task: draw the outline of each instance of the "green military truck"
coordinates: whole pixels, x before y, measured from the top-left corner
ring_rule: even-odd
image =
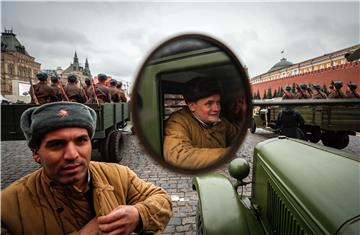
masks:
[[[130,118],[129,115],[129,108],[128,103],[106,103],[102,104],[86,104],[96,111],[97,117],[96,131],[93,140],[93,149],[98,149],[101,154],[101,161],[112,162],[119,162],[121,159],[120,151],[122,140],[122,134],[119,129],[125,126]],[[6,105],[1,105],[1,141],[22,140],[26,140],[20,128],[20,117],[25,110],[36,105],[28,104],[8,104]]]
[[[209,235],[216,234],[239,235],[254,234],[277,234],[281,235],[306,234],[360,234],[360,201],[359,180],[360,158],[336,149],[282,136],[258,144],[254,150],[252,172],[252,181],[248,182],[244,180],[250,172],[249,164],[243,159],[238,158],[232,161],[229,167],[229,174],[237,180],[234,184],[222,174],[216,173],[204,174],[193,179],[193,187],[198,192],[197,233]],[[252,184],[250,197],[238,192],[238,187],[244,187],[248,184]]]
[[[193,179],[193,187],[198,193],[198,203],[196,221],[198,234],[216,235],[221,234],[252,234],[256,235],[271,234],[360,234],[360,210],[359,171],[360,165],[359,156],[353,156],[342,151],[313,143],[281,136],[281,137],[265,141],[257,145],[254,151],[252,170],[245,160],[237,158],[230,163],[229,172],[234,179],[230,179],[218,173],[199,174],[208,169],[188,173],[197,174]],[[187,47],[188,41],[192,45],[199,45],[193,41],[193,35],[185,35],[178,44],[173,44],[173,40],[151,53],[138,74],[133,93],[133,112],[135,128],[145,149],[159,162],[171,169],[181,171],[163,162],[162,151],[163,134],[167,117],[173,111],[184,106],[181,97],[184,88],[183,84],[199,75],[218,77],[219,86],[224,89],[225,99],[232,98],[234,90],[239,94],[250,97],[250,89],[245,71],[238,71],[239,64],[220,46],[204,45]],[[331,101],[316,104],[312,101],[304,101],[306,106],[316,110],[321,110],[319,105],[335,107],[336,102],[342,102],[343,109],[348,109],[355,105],[359,105],[359,101]],[[253,101],[254,106],[263,106],[268,112],[264,113],[266,120],[273,120],[277,113],[272,114],[268,106],[278,106],[278,111],[282,105],[296,105],[296,101],[286,101],[289,103],[277,103],[273,101],[271,105]],[[247,106],[241,120],[243,128],[238,131],[243,134],[236,143],[240,144],[250,123],[251,100],[247,100]],[[240,188],[247,185],[251,186],[251,194],[244,194]],[[356,130],[360,119],[356,118],[354,124]],[[252,171],[252,180],[245,180]],[[315,114],[313,123],[319,118]],[[238,89],[239,82],[242,88]]]
[[[264,101],[254,100],[253,102],[254,106],[253,119],[250,130],[253,134],[258,127],[263,128],[269,128],[276,131],[278,129],[277,124],[278,115],[284,106],[294,106],[296,111],[300,113],[304,119],[305,123],[303,130],[307,139],[314,143],[318,143],[322,139],[322,143],[327,146],[339,149],[345,148],[349,142],[349,135],[356,135],[356,132],[360,132],[360,99],[338,99],[316,100],[312,100],[270,100]]]

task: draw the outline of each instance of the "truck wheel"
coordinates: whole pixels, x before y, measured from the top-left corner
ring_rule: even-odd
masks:
[[[330,147],[332,147],[338,149],[342,149],[346,147],[348,145],[349,141],[349,136],[346,134],[341,132],[335,133],[337,132],[327,131],[324,134],[323,132],[321,139],[324,145]]]
[[[347,147],[347,146],[349,143],[349,136],[347,134],[343,133],[337,133],[337,135],[336,139],[337,139],[335,148],[339,149],[343,149],[343,148]]]
[[[106,136],[106,137],[100,141],[99,145],[99,149],[101,156],[101,161],[105,162],[109,162],[109,150],[108,145],[109,147],[110,138],[112,133],[111,133],[107,135]]]
[[[317,143],[319,142],[321,138],[321,134],[320,130],[316,129],[312,131],[311,130],[311,134],[308,137],[309,141],[313,143]]]
[[[109,161],[118,163],[119,162],[122,160],[121,149],[123,140],[121,131],[115,131],[110,134],[109,148]]]
[[[256,131],[256,124],[254,119],[252,119],[252,125],[250,129],[251,134],[252,133],[255,133]]]
[[[203,227],[203,220],[201,212],[201,206],[199,202],[197,203],[196,220],[196,232],[198,235],[202,235],[204,234]]]

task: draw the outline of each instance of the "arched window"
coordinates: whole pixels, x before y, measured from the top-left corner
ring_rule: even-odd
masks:
[[[12,64],[8,64],[8,72],[10,75],[14,75],[14,65]]]

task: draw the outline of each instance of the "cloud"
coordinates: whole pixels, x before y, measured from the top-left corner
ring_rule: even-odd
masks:
[[[254,2],[232,2],[228,3],[214,2],[147,2],[118,2],[114,1],[98,2],[2,2],[2,27],[13,27],[21,43],[25,45],[27,51],[41,63],[43,68],[54,69],[58,66],[66,67],[72,62],[75,49],[78,53],[80,62],[84,63],[86,56],[89,60],[90,68],[93,74],[102,72],[121,78],[133,78],[141,63],[152,49],[161,42],[171,36],[186,32],[199,32],[214,36],[222,41],[232,49],[241,59],[249,69],[250,75],[254,76],[266,72],[282,58],[281,51],[285,50],[285,55],[289,61],[296,63],[359,43],[359,2]]]

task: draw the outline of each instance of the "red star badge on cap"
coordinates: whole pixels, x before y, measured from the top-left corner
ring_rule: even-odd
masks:
[[[60,109],[58,112],[58,115],[62,117],[65,117],[69,115],[69,111],[68,111],[64,109]]]

